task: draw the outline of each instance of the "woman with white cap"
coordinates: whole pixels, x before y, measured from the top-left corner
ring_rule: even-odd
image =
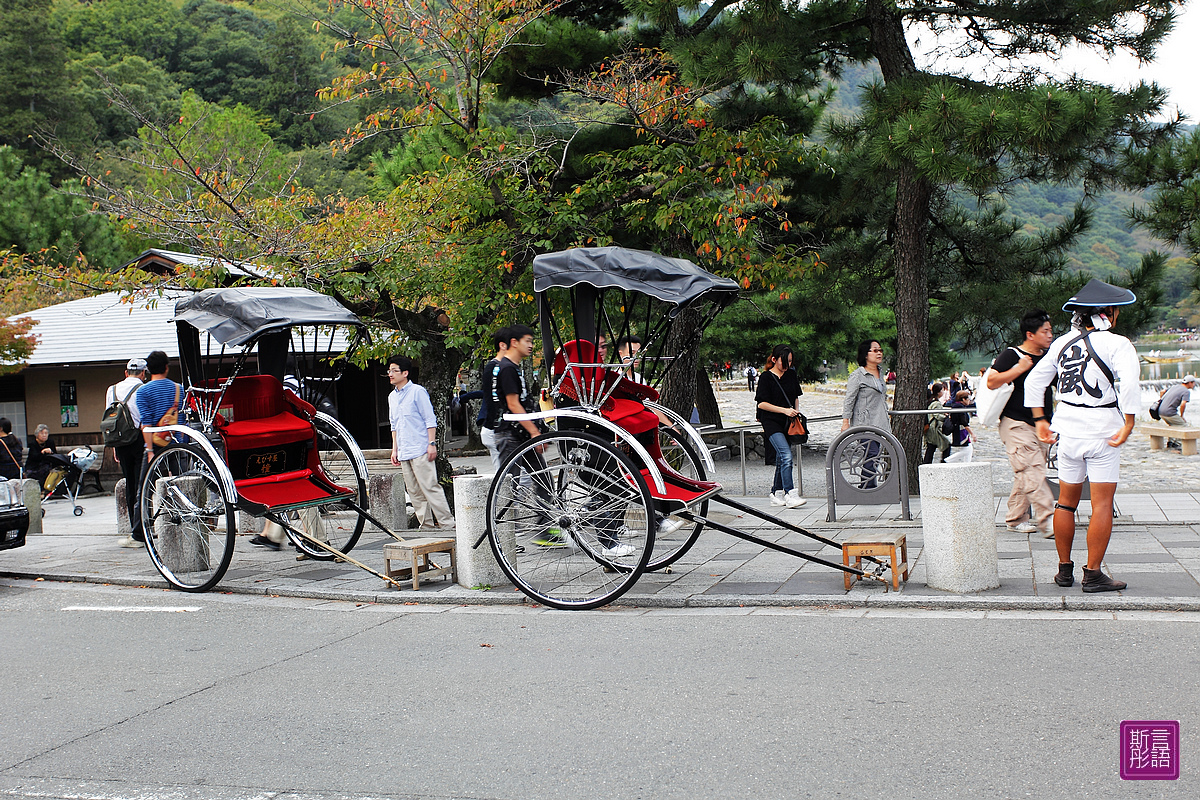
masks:
[[[1093,279],[1062,307],[1073,314],[1071,331],[1055,340],[1039,363],[1029,372],[1025,385],[1025,405],[1031,408],[1039,440],[1050,444],[1057,436],[1060,492],[1053,519],[1054,535],[1060,566],[1054,582],[1064,588],[1074,583],[1071,549],[1075,531],[1075,516],[1085,478],[1090,484],[1091,515],[1087,535],[1087,561],[1083,571],[1082,590],[1089,593],[1126,589],[1126,583],[1111,579],[1101,568],[1112,531],[1114,494],[1119,477],[1120,450],[1132,431],[1140,403],[1139,358],[1130,340],[1111,331],[1121,307],[1137,301],[1132,291]],[[1057,378],[1059,403],[1051,424],[1046,420],[1044,391]]]

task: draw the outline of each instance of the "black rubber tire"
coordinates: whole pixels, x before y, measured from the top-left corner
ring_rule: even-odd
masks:
[[[148,552],[156,568],[172,587],[187,592],[204,592],[218,584],[228,568],[233,554],[237,528],[234,506],[222,496],[220,474],[225,464],[217,465],[200,446],[188,444],[172,444],[158,453],[146,467],[138,500]],[[186,489],[199,497],[189,498],[177,489],[174,498],[167,499],[173,488],[170,483],[165,485],[163,501],[156,513],[154,509],[155,487],[160,478],[178,482],[182,477],[199,481],[201,485],[189,484]],[[166,536],[175,535],[186,537],[192,564],[187,563],[188,554],[176,554],[166,543]],[[160,521],[165,524],[161,534],[156,526]],[[197,564],[204,564],[203,568],[187,569]],[[166,525],[179,529],[174,532],[167,530]],[[223,516],[224,530],[219,528]]]
[[[707,469],[686,435],[661,425],[659,429],[660,446],[668,463],[684,476],[704,480],[708,480]],[[703,529],[703,524],[684,521],[684,526],[673,533],[663,536],[656,532],[654,551],[645,568],[647,572],[665,569],[687,554],[699,537]],[[701,517],[707,516],[709,503],[706,498],[694,511]]]
[[[645,481],[634,463],[612,445],[588,433],[555,430],[526,442],[503,462],[489,490],[486,509],[487,530],[493,553],[506,576],[531,600],[559,610],[586,610],[606,605],[627,592],[638,579],[652,553],[654,540],[653,501]],[[545,547],[535,544],[540,532],[552,525],[559,529],[560,546]],[[543,470],[529,454],[540,445],[547,445],[545,456],[550,459]],[[530,484],[541,490],[521,486],[521,472],[530,474]],[[628,552],[611,552],[626,547]]]
[[[74,516],[80,516],[84,513],[84,509],[80,506],[75,506],[73,509]]]
[[[322,456],[322,468],[337,485],[356,490],[354,500],[362,509],[368,507],[368,483],[365,471],[361,471],[350,454],[350,448],[340,431],[318,418],[313,421],[320,452],[328,454],[337,453],[341,455]],[[348,554],[357,543],[365,527],[366,517],[343,503],[331,503],[316,507],[325,541],[341,552]],[[337,557],[287,530],[288,537],[298,550],[315,560],[332,560]],[[301,517],[306,512],[289,512],[289,524],[301,529]]]

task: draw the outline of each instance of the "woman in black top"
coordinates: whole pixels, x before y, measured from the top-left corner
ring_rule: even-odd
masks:
[[[794,488],[792,471],[793,459],[786,432],[791,420],[799,414],[796,406],[798,398],[802,393],[794,367],[794,354],[787,345],[779,345],[774,348],[763,369],[755,396],[757,418],[762,424],[767,445],[775,450],[775,473],[770,499],[772,505],[794,508],[804,505],[805,501]]]
[[[62,465],[58,461],[48,458],[48,455],[57,453],[56,444],[50,436],[48,427],[44,424],[40,424],[35,431],[35,435],[29,441],[29,449],[25,464],[25,477],[34,479],[42,483],[53,468]]]
[[[10,420],[0,417],[0,477],[8,479],[21,478],[21,459],[23,452],[23,448],[19,438],[12,434],[12,426]]]

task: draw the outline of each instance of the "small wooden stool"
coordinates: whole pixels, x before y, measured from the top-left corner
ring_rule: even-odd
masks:
[[[896,531],[891,533],[865,532],[851,536],[842,543],[843,565],[849,566],[851,557],[855,559],[854,567],[861,569],[863,556],[886,556],[890,558],[893,589],[898,590],[901,570],[906,583],[909,576],[906,537],[904,532]],[[845,590],[850,591],[853,582],[861,578],[848,572],[844,576]],[[897,550],[899,546],[901,562],[897,563]]]
[[[441,538],[413,538],[406,541],[384,545],[385,573],[390,578],[406,580],[411,577],[414,590],[419,590],[420,579],[449,576],[457,583],[456,552],[456,540]],[[450,559],[448,567],[440,567],[435,563],[430,561],[430,553],[448,553]],[[411,566],[397,567],[394,571],[391,567],[391,560],[410,561]]]

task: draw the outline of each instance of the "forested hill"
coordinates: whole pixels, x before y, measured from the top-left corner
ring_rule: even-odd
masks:
[[[1138,229],[1131,229],[1128,223],[1128,210],[1146,203],[1146,196],[1140,192],[1112,191],[1092,199],[1093,225],[1081,238],[1079,244],[1068,256],[1068,269],[1083,270],[1103,279],[1117,277],[1137,267],[1143,254],[1154,249],[1175,256],[1169,263],[1164,283],[1163,308],[1180,308],[1191,325],[1200,324],[1200,308],[1194,299],[1189,303],[1189,278],[1192,268],[1183,258],[1182,252]],[[1011,215],[1024,223],[1026,230],[1032,233],[1049,228],[1063,221],[1083,196],[1081,187],[1023,183],[1013,187],[1004,198]],[[872,66],[850,66],[836,83],[837,92],[828,110],[828,115],[847,117],[858,112],[858,87],[878,78],[878,71]],[[1164,314],[1164,322],[1176,325],[1177,319]]]

